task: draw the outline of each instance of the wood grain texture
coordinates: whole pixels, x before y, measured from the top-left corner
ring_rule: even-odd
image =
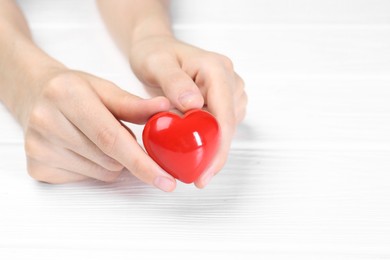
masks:
[[[280,0],[269,1],[175,0],[172,13],[176,35],[181,39],[231,57],[246,83],[249,101],[247,118],[238,129],[227,165],[205,190],[197,190],[193,186],[181,184],[176,192],[168,194],[150,188],[127,174],[116,183],[108,184],[92,181],[75,184],[53,186],[34,182],[26,173],[23,148],[23,133],[4,108],[0,106],[0,174],[2,181],[0,192],[0,259],[19,259],[27,256],[31,259],[137,259],[208,259],[214,257],[232,259],[390,259],[390,2],[383,0],[294,1]],[[70,67],[90,72],[113,81],[125,89],[140,95],[147,95],[109,38],[99,17],[93,1],[26,1],[20,1],[30,21],[36,41],[46,50]],[[139,137],[142,128],[137,126],[134,130]]]

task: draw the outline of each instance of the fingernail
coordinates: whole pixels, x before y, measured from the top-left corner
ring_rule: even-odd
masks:
[[[165,177],[160,176],[155,178],[154,183],[155,186],[163,191],[168,192],[173,191],[175,187],[175,182],[170,179],[166,177]]]
[[[185,108],[190,107],[199,107],[203,106],[203,98],[198,93],[190,92],[184,92],[186,93],[182,93],[179,97],[179,101],[181,105]]]

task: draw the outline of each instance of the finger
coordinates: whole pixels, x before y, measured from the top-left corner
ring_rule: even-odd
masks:
[[[57,145],[63,145],[62,147],[66,148],[76,154],[78,154],[104,169],[111,172],[116,172],[120,171],[124,168],[122,164],[117,161],[104,153],[97,147],[97,145],[92,142],[81,132],[74,126],[72,125],[73,129],[72,133],[69,133],[70,139],[62,139]]]
[[[40,141],[46,140],[55,146],[66,148],[94,162],[104,168],[111,171],[119,171],[123,169],[123,166],[115,160],[105,154],[93,143],[74,125],[58,110],[48,105],[42,105],[42,106],[34,109],[30,116],[30,126],[33,130],[26,134],[26,139],[34,139],[43,136]]]
[[[227,159],[228,153],[230,149],[231,142],[236,126],[234,92],[236,81],[234,74],[220,67],[215,67],[215,69],[209,71],[209,72],[205,77],[209,78],[204,82],[208,82],[209,85],[205,87],[207,90],[207,105],[208,109],[217,119],[220,125],[221,136],[220,137],[220,146],[214,160],[209,168],[201,175],[199,179],[195,181],[195,185],[199,188],[203,188],[209,183],[211,179],[223,166]]]
[[[151,65],[149,69],[149,74],[153,75],[158,85],[162,88],[164,93],[176,108],[183,112],[184,112],[190,109],[202,108],[204,104],[204,100],[202,95],[198,87],[190,76],[182,70],[178,61],[173,58],[167,57]]]
[[[33,160],[27,160],[27,166],[29,175],[34,179],[38,181],[54,184],[60,184],[74,182],[82,181],[88,179],[88,177],[75,173],[63,169],[55,168],[47,167],[47,166],[37,161]]]
[[[112,182],[116,181],[121,174],[123,170],[117,171],[110,171],[91,161],[69,150],[64,149],[54,154],[53,162],[58,168],[73,172],[82,175],[98,180],[105,182]],[[67,161],[64,161],[63,158],[67,158]],[[67,163],[71,161],[73,163]]]
[[[134,139],[129,140],[129,145],[131,148],[131,153],[129,152],[127,157],[123,159],[128,161],[126,168],[135,176],[139,179],[146,183],[153,185],[158,188],[164,191],[169,192],[173,191],[176,186],[176,180],[171,175],[167,173],[150,158],[138,144]],[[125,144],[123,144],[123,149],[125,148]]]
[[[29,138],[26,142],[26,149],[29,159],[41,163],[41,164],[53,169],[60,169],[88,177],[106,182],[111,182],[116,180],[121,173],[122,169],[118,171],[110,171],[70,150],[54,145],[45,139],[44,137],[37,133],[29,133]]]
[[[176,183],[174,178],[163,170],[148,156],[144,152],[131,135],[118,121],[102,103],[100,98],[92,92],[92,86],[88,87],[83,87],[77,86],[77,95],[72,95],[66,96],[65,100],[67,100],[66,104],[59,101],[61,109],[66,117],[75,125],[94,143],[99,147],[99,149],[122,164],[138,178],[148,184],[152,184],[165,191],[170,191],[174,190]],[[85,82],[75,82],[79,84],[85,84]]]
[[[137,139],[137,138],[133,131],[123,122],[121,120],[120,123],[131,135],[136,141]]]
[[[121,89],[114,84],[108,81],[94,77],[89,77],[89,81],[108,110],[118,119],[133,123],[142,124],[146,122],[151,116],[159,112],[166,111],[170,109],[170,103],[168,99],[162,96],[149,99],[143,99],[137,96],[131,94]]]

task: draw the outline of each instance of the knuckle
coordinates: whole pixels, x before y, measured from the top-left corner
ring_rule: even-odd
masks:
[[[226,56],[218,53],[212,53],[208,61],[209,63],[214,65],[215,68],[221,68],[225,70],[232,71],[234,70],[234,66],[232,60]]]
[[[109,155],[111,155],[113,152],[117,141],[118,129],[113,127],[104,127],[100,129],[99,128],[96,138],[96,145],[105,153]]]
[[[65,98],[66,93],[65,88],[62,84],[57,84],[57,80],[52,80],[46,85],[42,92],[43,97],[49,100],[60,100],[64,98]]]
[[[52,78],[49,80],[42,91],[42,96],[49,100],[60,101],[67,100],[73,97],[77,96],[78,85],[83,84],[82,79],[75,75],[70,73],[62,73],[62,74]]]
[[[30,128],[35,129],[39,131],[42,131],[48,128],[49,124],[49,114],[47,110],[43,107],[39,105],[37,105],[32,108],[29,117],[27,124],[27,128]]]
[[[133,175],[138,176],[144,174],[145,170],[145,165],[140,158],[135,157],[135,158],[132,159],[131,172]]]
[[[219,58],[221,62],[225,69],[230,70],[228,71],[232,71],[234,70],[234,66],[232,60],[226,56],[222,55],[219,54]]]

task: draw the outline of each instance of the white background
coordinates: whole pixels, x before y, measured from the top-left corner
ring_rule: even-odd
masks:
[[[75,184],[54,186],[35,182],[27,175],[23,146],[23,133],[4,107],[0,107],[0,259],[212,259],[329,259],[390,259],[390,0],[332,0],[328,1],[250,0],[243,1],[223,0],[175,0],[172,6],[172,14],[176,35],[182,40],[229,56],[245,81],[249,99],[247,118],[238,130],[227,165],[205,190],[199,190],[191,185],[181,184],[173,194],[164,193],[143,184],[131,176],[124,176],[117,183],[109,184],[93,181]],[[104,28],[93,1],[31,1],[20,1],[27,16],[37,43],[48,52],[71,68],[83,70],[113,81],[124,89],[142,96],[146,94],[113,44]],[[143,127],[134,127],[138,137]]]

